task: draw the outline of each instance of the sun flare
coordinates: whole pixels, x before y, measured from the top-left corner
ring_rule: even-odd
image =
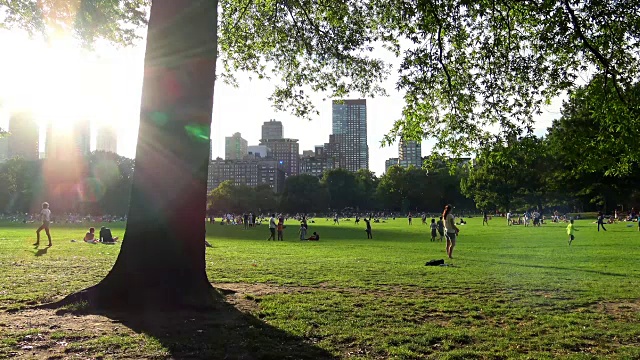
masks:
[[[49,124],[61,131],[70,129],[79,121],[89,120],[95,125],[107,124],[117,126],[124,122],[123,115],[139,103],[139,86],[130,85],[138,80],[130,74],[137,69],[131,58],[118,59],[118,54],[111,49],[107,49],[100,52],[89,52],[78,47],[72,39],[58,38],[49,42],[40,41],[17,36],[9,36],[8,48],[12,50],[11,60],[4,59],[12,69],[3,78],[0,87],[0,98],[5,104],[5,110],[12,112],[28,112],[33,114],[43,126]]]

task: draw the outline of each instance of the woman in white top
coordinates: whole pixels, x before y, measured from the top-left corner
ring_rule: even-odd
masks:
[[[34,245],[39,247],[40,237],[40,232],[44,229],[49,241],[48,247],[52,247],[52,243],[49,226],[50,224],[50,220],[51,212],[49,208],[49,204],[45,201],[42,205],[42,209],[40,215],[42,221],[42,225],[38,228],[36,232],[37,236],[37,241]]]
[[[447,254],[449,258],[452,258],[452,253],[456,243],[456,239],[459,232],[459,228],[455,224],[455,218],[451,213],[452,207],[449,203],[445,208],[443,212],[444,226],[445,226],[447,243],[446,248]]]

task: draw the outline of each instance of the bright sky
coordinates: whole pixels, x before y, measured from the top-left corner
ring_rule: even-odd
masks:
[[[109,124],[117,127],[119,136],[118,152],[123,156],[134,157],[138,131],[140,96],[143,72],[144,46],[143,40],[134,47],[124,49],[102,44],[97,45],[94,53],[87,53],[80,50],[72,42],[58,41],[49,45],[41,41],[31,40],[21,32],[0,30],[0,41],[4,53],[0,57],[0,127],[5,127],[10,113],[17,110],[32,110],[43,126],[48,120],[60,125],[81,118],[88,118],[92,121],[94,137],[99,124]],[[284,137],[300,139],[300,151],[312,150],[314,146],[327,142],[331,131],[331,101],[322,102],[323,94],[319,94],[313,98],[321,114],[309,122],[284,113],[276,113],[268,100],[272,87],[267,80],[249,80],[248,75],[239,75],[239,88],[233,88],[218,81],[215,90],[212,125],[213,157],[224,157],[224,137],[239,131],[251,146],[259,143],[262,122],[272,119],[283,121]],[[394,90],[396,78],[392,76],[384,85],[390,97],[367,99],[368,131],[368,143],[370,151],[370,169],[380,176],[384,172],[384,161],[391,157],[397,157],[397,146],[381,148],[380,142],[395,120],[400,117],[403,104],[402,95]],[[536,133],[543,134],[554,118],[558,118],[561,101],[555,101],[539,118],[536,124]],[[423,156],[429,153],[432,142],[427,141],[423,143]],[[386,58],[391,63],[398,63],[398,59]],[[96,148],[93,138],[92,149]]]

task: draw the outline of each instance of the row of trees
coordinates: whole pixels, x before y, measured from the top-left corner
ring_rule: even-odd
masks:
[[[18,158],[0,164],[0,213],[30,213],[39,211],[41,202],[49,201],[57,214],[74,212],[99,215],[104,214],[118,215],[122,216],[127,213],[134,165],[133,160],[112,153],[102,152],[94,152],[88,156],[70,161],[45,160],[29,161]]]
[[[343,169],[328,170],[321,178],[310,175],[300,175],[287,178],[283,194],[275,195],[269,187],[250,188],[246,186],[234,186],[231,181],[223,182],[208,195],[210,213],[231,212],[240,212],[251,210],[298,212],[324,212],[349,208],[359,210],[422,211],[439,211],[447,202],[454,202],[458,208],[473,209],[473,203],[460,193],[460,180],[464,172],[462,168],[458,168],[452,173],[444,166],[430,171],[420,168],[410,167],[406,169],[396,165],[380,177],[376,177],[374,173],[364,169],[354,173]]]
[[[567,210],[606,211],[629,209],[640,204],[640,192],[637,187],[640,177],[640,166],[637,158],[640,145],[640,114],[637,109],[640,104],[640,85],[617,95],[610,80],[608,84],[603,77],[595,77],[590,83],[576,90],[563,105],[561,118],[553,122],[545,137],[527,136],[494,143],[480,150],[474,165],[462,182],[462,192],[475,200],[478,207],[486,209],[498,208],[504,210],[511,209],[557,207]],[[609,120],[614,113],[617,117],[614,124]]]

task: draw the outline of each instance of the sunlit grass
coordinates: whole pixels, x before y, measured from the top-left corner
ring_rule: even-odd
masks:
[[[340,357],[367,358],[558,358],[640,358],[639,278],[640,233],[636,226],[628,227],[623,223],[609,226],[607,232],[597,232],[594,223],[578,221],[576,239],[569,248],[564,224],[548,224],[540,228],[508,227],[502,219],[493,219],[488,227],[483,227],[479,218],[472,218],[462,230],[454,256],[444,267],[424,267],[426,260],[445,258],[444,243],[429,241],[428,228],[418,223],[408,227],[404,219],[373,225],[374,240],[367,240],[363,224],[357,227],[352,222],[344,221],[337,227],[324,218],[310,224],[310,230],[321,233],[321,242],[298,241],[296,221],[288,221],[284,242],[269,242],[266,225],[245,231],[239,226],[207,225],[207,236],[213,247],[206,250],[207,272],[211,281],[221,288],[258,283],[262,290],[248,288],[242,298],[253,305],[244,309],[260,321],[304,339]],[[38,256],[33,246],[35,226],[4,224],[0,229],[0,307],[14,309],[45,302],[95,284],[106,274],[115,261],[120,246],[92,245],[79,241],[88,226],[53,226],[54,246]],[[81,337],[68,351],[92,355],[111,353],[121,357],[166,356],[166,351],[153,338],[122,334],[102,337]],[[0,355],[12,353],[23,335],[4,330],[0,325]],[[55,339],[73,338],[75,331],[57,331]],[[123,236],[123,226],[110,224],[115,236]],[[264,350],[255,350],[270,354],[269,344],[264,344]]]

